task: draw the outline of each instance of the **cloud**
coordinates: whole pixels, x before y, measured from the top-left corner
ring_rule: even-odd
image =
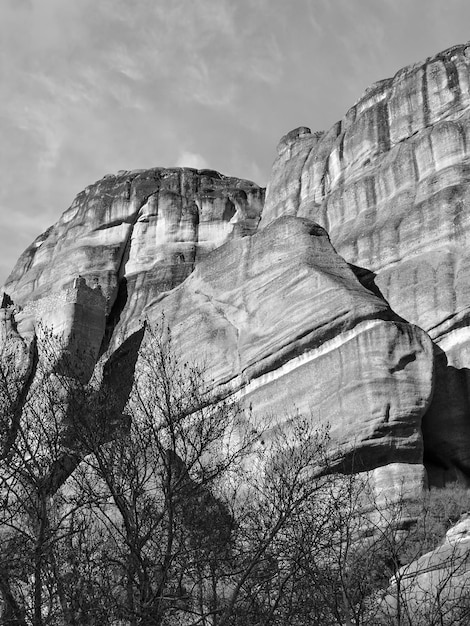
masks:
[[[33,5],[32,0],[7,0],[7,7],[10,9],[32,9]]]
[[[278,85],[282,80],[284,69],[284,55],[275,36],[272,34],[262,42],[257,55],[253,57],[251,65],[251,70],[254,78],[273,86]]]
[[[208,169],[208,163],[201,154],[195,153],[187,151],[183,151],[178,158],[176,163],[176,167],[187,167],[197,169]]]
[[[144,167],[176,165],[199,168],[210,166],[222,172],[266,182],[278,138],[301,123],[313,128],[327,128],[341,117],[368,84],[394,73],[400,67],[469,37],[465,30],[470,12],[468,0],[451,0],[449,10],[438,0],[296,0],[294,7],[284,0],[69,0],[0,0],[0,64],[2,68],[2,98],[0,102],[0,170],[6,174],[0,193],[1,236],[5,238],[5,224],[18,211],[31,216],[29,231],[40,227],[34,216],[41,214],[48,225],[57,218],[78,191],[107,172]],[[2,252],[14,261],[14,250],[9,240]]]
[[[217,68],[210,65],[207,61],[202,58],[193,59],[190,64],[183,68],[182,73],[183,80],[179,81],[175,84],[179,99],[186,102],[193,102],[214,109],[224,109],[229,111],[234,101],[237,89],[235,81],[228,82],[224,77],[220,76]]]
[[[133,56],[126,46],[119,44],[114,48],[106,52],[110,66],[123,75],[133,81],[138,81],[143,80],[144,77],[140,67],[138,58]]]

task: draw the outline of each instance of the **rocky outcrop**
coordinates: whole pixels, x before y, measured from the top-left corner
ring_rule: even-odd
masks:
[[[186,359],[203,358],[212,390],[220,396],[236,394],[251,412],[251,419],[260,424],[268,419],[287,425],[299,413],[318,426],[329,424],[336,445],[331,465],[341,469],[354,463],[357,470],[374,471],[373,482],[389,491],[406,477],[416,493],[425,482],[421,421],[432,397],[434,372],[432,346],[427,334],[397,318],[384,300],[362,286],[354,272],[334,250],[324,229],[307,219],[283,217],[256,234],[264,192],[254,184],[205,171],[160,169],[108,176],[83,192],[57,223],[28,248],[18,262],[5,287],[15,305],[15,324],[21,337],[41,338],[49,332],[60,339],[62,349],[46,362],[54,376],[86,385],[99,359],[101,392],[118,399],[106,419],[111,425],[119,422],[131,385],[144,318],[158,324],[163,316],[172,329],[174,344]],[[73,440],[73,410],[66,409],[67,438]],[[130,351],[133,355],[125,377],[121,369]],[[310,136],[304,130],[288,141]],[[70,364],[76,362],[81,367],[71,375]]]
[[[28,303],[15,316],[15,323],[21,335],[28,336],[32,334],[39,339],[39,358],[41,358],[41,348],[46,350],[44,357],[47,361],[47,368],[59,374],[63,372],[68,374],[73,367],[75,377],[83,382],[88,381],[93,373],[105,332],[106,316],[106,300],[99,285],[88,286],[84,277],[77,277],[71,286]],[[48,344],[52,341],[57,345],[57,349],[47,350]],[[72,366],[71,360],[76,361]]]
[[[438,547],[399,569],[390,581],[390,586],[380,605],[380,610],[386,618],[395,620],[398,614],[411,617],[413,623],[422,624],[428,623],[463,624],[468,622],[469,609],[468,604],[468,591],[470,580],[470,520],[467,514],[456,526],[450,528],[443,543]]]
[[[107,325],[102,351],[108,348],[109,341],[113,338],[112,348],[116,348],[126,336],[126,326],[129,319],[139,316],[146,303],[160,293],[171,289],[183,281],[192,271],[196,262],[228,238],[250,234],[256,229],[264,200],[264,190],[253,183],[224,176],[211,170],[171,169],[156,168],[107,176],[80,193],[58,222],[41,236],[22,254],[4,288],[18,306],[71,287],[77,276],[83,277],[90,286],[99,285],[107,302],[106,317]]]
[[[414,476],[414,467],[418,472],[417,483],[423,486],[421,419],[430,402],[433,383],[433,357],[431,340],[418,328],[399,321],[384,301],[363,287],[349,267],[334,250],[325,231],[311,220],[283,217],[253,236],[227,242],[198,264],[195,270],[179,287],[149,303],[144,312],[149,320],[158,323],[163,317],[172,330],[172,339],[184,355],[197,355],[207,366],[207,379],[214,390],[221,395],[235,393],[250,411],[255,427],[267,417],[286,426],[300,413],[319,426],[329,424],[336,456],[330,461],[339,468],[354,463],[356,469],[369,470],[395,463],[397,485],[408,472]]]
[[[326,228],[336,249],[350,264],[373,271],[371,287],[381,293],[399,315],[426,330],[435,342],[438,372],[435,400],[424,421],[427,463],[433,482],[470,476],[470,418],[468,371],[470,364],[470,259],[468,244],[470,233],[470,154],[468,149],[470,137],[470,46],[456,46],[425,61],[402,69],[393,78],[374,84],[329,132],[313,133],[303,127],[289,133],[280,142],[260,226],[265,227],[282,214],[311,218]]]
[[[50,469],[50,488],[55,489],[77,463],[77,428],[86,423],[96,437],[103,441],[112,436],[113,429],[125,428],[128,421],[122,413],[132,387],[135,363],[143,333],[139,316],[148,301],[182,282],[191,272],[195,264],[226,239],[250,234],[256,229],[264,198],[264,190],[252,183],[222,176],[216,172],[179,169],[159,169],[129,172],[106,177],[80,194],[58,222],[41,236],[23,253],[4,288],[4,305],[0,312],[0,365],[8,383],[7,388],[0,379],[0,393],[5,416],[2,425],[2,448],[5,455],[20,423],[30,412],[39,416],[46,395],[54,398],[59,414],[52,420],[60,432],[58,454]],[[89,425],[92,413],[99,424]]]
[[[0,429],[0,458],[5,457],[8,453],[17,430],[24,400],[28,391],[31,375],[34,365],[34,337],[30,336],[23,337],[17,330],[14,314],[15,310],[13,304],[8,296],[4,295],[2,305],[0,309],[0,404],[1,408]]]
[[[106,302],[99,286],[89,287],[83,277],[74,280],[72,286],[30,302],[23,307],[15,306],[8,296],[4,295],[0,321],[0,460],[8,459],[18,433],[22,433],[19,444],[20,450],[25,432],[35,443],[37,468],[43,471],[48,490],[52,492],[62,483],[77,465],[85,429],[92,432],[96,443],[107,440],[126,425],[127,420],[122,414],[130,392],[142,333],[136,333],[106,360],[98,362],[100,349],[105,332]],[[116,361],[119,360],[119,376],[115,376]],[[82,436],[77,438],[78,428]]]

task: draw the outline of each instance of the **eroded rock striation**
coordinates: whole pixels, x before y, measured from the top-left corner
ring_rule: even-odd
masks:
[[[470,257],[468,244],[470,235],[470,142],[470,45],[457,46],[401,70],[394,77],[373,85],[339,122],[326,132],[312,133],[304,126],[286,135],[280,142],[260,226],[265,227],[282,214],[311,218],[326,228],[337,251],[351,264],[371,271],[375,276],[368,274],[369,286],[381,293],[400,316],[426,330],[435,342],[438,372],[435,399],[424,421],[428,470],[436,481],[470,475],[470,416],[468,370],[470,363]]]
[[[264,201],[264,190],[251,182],[223,176],[213,170],[157,169],[121,173],[116,176],[107,176],[82,192],[57,223],[36,239],[20,258],[5,286],[0,318],[0,371],[8,381],[8,389],[0,385],[2,405],[8,416],[2,428],[2,450],[5,455],[25,412],[30,411],[35,394],[42,399],[46,387],[61,406],[58,424],[63,452],[59,474],[51,467],[51,490],[74,468],[74,436],[80,420],[87,420],[87,399],[83,396],[85,387],[92,379],[95,399],[91,399],[99,409],[99,437],[103,440],[111,436],[112,429],[124,427],[127,419],[122,413],[132,386],[135,363],[143,333],[140,315],[148,301],[180,284],[192,271],[196,263],[227,239],[251,234],[256,228]]]
[[[329,424],[336,445],[333,463],[340,469],[354,461],[361,470],[375,470],[374,481],[392,488],[406,477],[418,490],[424,485],[423,448],[420,424],[432,397],[434,369],[432,344],[425,332],[397,318],[384,300],[365,288],[345,261],[335,252],[324,229],[308,219],[283,217],[256,233],[264,191],[252,183],[194,170],[151,170],[106,178],[79,195],[69,211],[23,254],[5,287],[14,305],[14,325],[21,337],[40,338],[45,328],[60,338],[64,354],[81,354],[80,382],[88,381],[98,361],[106,389],[119,397],[111,420],[118,420],[131,385],[135,357],[130,367],[127,388],[113,381],[113,370],[130,347],[137,353],[144,318],[158,324],[162,318],[170,325],[176,346],[186,358],[202,357],[207,365],[207,380],[218,395],[236,394],[251,411],[251,419],[259,423],[271,418],[286,425],[300,413],[319,426]],[[61,355],[49,365],[56,375],[61,375]]]
[[[83,379],[91,375],[98,360],[111,389],[114,370],[128,346],[136,354],[144,317],[157,322],[163,312],[186,359],[204,353],[213,387],[223,393],[237,393],[258,418],[273,413],[280,422],[294,409],[318,423],[329,423],[338,446],[338,467],[354,453],[365,469],[373,469],[377,485],[398,485],[404,476],[415,485],[424,482],[423,459],[432,483],[470,477],[470,416],[468,370],[470,363],[470,282],[468,245],[469,231],[470,46],[456,46],[372,86],[330,131],[312,133],[306,126],[293,130],[281,139],[266,195],[256,184],[205,170],[155,168],[107,176],[82,192],[58,222],[26,249],[4,287],[11,301],[2,308],[2,341],[9,359],[24,357],[25,370],[18,375],[28,381],[38,329],[43,325],[59,335],[70,353],[84,348]],[[125,404],[126,389],[115,389],[121,409]]]
[[[402,464],[395,481],[398,485],[407,473],[423,486],[421,419],[429,405],[433,383],[433,350],[431,340],[421,329],[398,320],[386,303],[361,285],[350,268],[334,250],[324,229],[307,219],[282,217],[254,236],[227,242],[198,264],[193,273],[177,288],[148,305],[145,312],[148,319],[158,322],[162,315],[171,328],[173,338],[184,354],[199,354],[206,363],[208,380],[221,393],[236,392],[244,404],[251,409],[254,423],[272,415],[276,424],[283,423],[287,426],[300,413],[319,426],[329,424],[331,436],[335,443],[336,458],[331,461],[341,467],[353,457],[357,469],[370,470],[393,463]]]
[[[129,319],[139,316],[146,303],[161,292],[170,290],[183,281],[193,270],[195,263],[230,237],[248,235],[256,229],[264,201],[264,190],[251,182],[224,176],[211,170],[175,169],[157,168],[109,175],[81,192],[58,222],[35,240],[19,259],[4,288],[16,305],[23,306],[27,303],[71,287],[78,276],[84,278],[89,286],[99,285],[106,300],[107,329],[103,349],[108,348],[106,341],[114,335],[114,349],[126,335],[126,325]]]

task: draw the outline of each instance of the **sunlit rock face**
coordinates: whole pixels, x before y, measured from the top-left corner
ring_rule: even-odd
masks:
[[[2,409],[6,411],[0,430],[0,454],[7,454],[21,419],[25,419],[35,395],[41,400],[49,387],[61,407],[61,444],[64,448],[59,475],[51,465],[50,487],[53,491],[74,467],[77,458],[68,452],[75,445],[78,414],[88,411],[84,397],[81,408],[77,408],[77,398],[83,396],[83,388],[92,380],[95,396],[106,399],[98,416],[100,437],[104,440],[112,435],[113,429],[124,429],[127,419],[123,413],[133,382],[135,361],[142,337],[140,314],[149,300],[181,283],[192,271],[195,264],[227,239],[251,234],[256,229],[264,199],[264,190],[251,182],[223,176],[210,170],[167,169],[162,168],[108,176],[81,192],[58,222],[36,240],[22,255],[4,287],[3,303],[0,309],[0,372],[7,375],[9,388],[0,385]]]
[[[251,182],[223,176],[211,170],[173,169],[155,169],[120,173],[116,176],[110,175],[83,190],[56,224],[38,238],[21,256],[4,288],[16,305],[21,306],[71,287],[78,276],[84,278],[89,287],[99,286],[106,300],[107,327],[103,342],[104,350],[112,336],[114,348],[125,337],[128,319],[139,316],[146,303],[160,293],[171,289],[183,281],[193,270],[195,263],[229,238],[251,234],[257,227],[264,199],[264,190]]]
[[[373,85],[339,122],[326,133],[312,133],[304,126],[286,135],[280,142],[260,227],[265,227],[280,215],[308,216],[326,228],[337,251],[351,264],[367,268],[376,274],[375,285],[397,313],[405,319],[424,328],[437,344],[437,384],[434,402],[423,423],[428,468],[434,482],[470,475],[470,418],[468,370],[470,363],[470,184],[470,90],[470,46],[457,46],[424,61],[403,69],[392,78]]]
[[[71,286],[28,303],[15,314],[14,322],[20,334],[24,337],[34,336],[38,341],[39,359],[45,350],[48,368],[60,375],[63,371],[68,375],[71,365],[70,360],[75,359],[74,375],[83,382],[88,381],[93,373],[105,333],[106,315],[106,300],[99,286],[88,287],[85,278],[75,278]],[[51,342],[57,343],[57,349],[52,350]]]
[[[84,278],[79,277],[68,287],[26,303],[23,307],[14,304],[10,297],[4,293],[0,314],[0,459],[8,458],[19,431],[27,432],[37,439],[36,451],[47,477],[45,487],[53,492],[77,465],[77,455],[69,452],[76,447],[77,429],[93,416],[95,433],[102,441],[119,427],[123,427],[125,419],[122,413],[131,387],[138,347],[142,334],[134,333],[132,344],[126,347],[126,358],[121,360],[120,369],[121,376],[111,380],[118,350],[107,360],[97,365],[105,332],[106,312],[106,301],[99,286],[88,287]],[[49,447],[42,444],[49,440]]]
[[[56,225],[37,239],[23,254],[5,286],[10,308],[5,311],[4,335],[17,342],[12,330],[17,329],[21,340],[37,338],[38,350],[48,332],[59,338],[62,352],[51,355],[48,365],[54,376],[71,376],[64,370],[64,357],[78,355],[80,367],[72,376],[81,385],[90,379],[98,362],[103,375],[99,388],[117,399],[108,420],[119,421],[130,390],[144,319],[171,327],[174,345],[183,359],[204,361],[208,385],[221,397],[235,394],[250,411],[250,418],[260,426],[272,421],[286,426],[300,414],[322,429],[328,424],[334,444],[332,468],[374,472],[373,478],[385,493],[412,474],[414,494],[425,482],[421,420],[431,401],[434,374],[433,345],[422,330],[398,319],[384,300],[363,287],[348,264],[336,253],[324,229],[309,219],[285,216],[256,232],[265,192],[252,183],[206,171],[158,169],[106,177],[80,194]],[[129,370],[123,378],[123,362]],[[8,323],[10,311],[15,323]]]
[[[286,425],[300,413],[319,426],[329,425],[336,452],[333,462],[341,466],[354,460],[356,469],[367,470],[393,463],[416,466],[423,482],[421,420],[430,403],[433,380],[433,348],[429,337],[417,327],[398,321],[385,302],[363,287],[349,267],[333,248],[325,231],[311,220],[284,216],[253,236],[227,242],[204,259],[182,285],[148,305],[144,312],[148,319],[157,323],[164,318],[171,328],[173,340],[184,355],[196,355],[207,364],[207,378],[216,391],[236,393],[246,407],[251,407],[254,423],[268,417]]]
[[[466,513],[457,524],[449,529],[441,545],[399,569],[390,581],[390,585],[380,604],[380,611],[389,619],[397,620],[397,613],[412,615],[416,623],[466,624],[468,620],[468,590],[470,582],[470,519]]]

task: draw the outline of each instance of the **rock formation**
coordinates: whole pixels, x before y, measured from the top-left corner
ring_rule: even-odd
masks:
[[[50,262],[30,262],[31,269],[18,276],[18,267],[6,287],[14,300],[25,305],[16,315],[18,328],[24,334],[48,328],[61,337],[64,353],[76,354],[83,345],[87,351],[81,358],[86,382],[99,356],[103,354],[105,374],[118,359],[121,341],[134,342],[141,331],[143,317],[157,325],[163,317],[170,327],[175,344],[186,359],[197,355],[205,362],[208,385],[220,396],[236,393],[244,405],[252,410],[250,417],[256,427],[270,419],[286,425],[299,414],[307,416],[316,427],[329,424],[335,447],[331,463],[340,469],[354,463],[357,470],[374,470],[373,481],[389,492],[405,479],[415,492],[421,490],[425,482],[421,420],[429,405],[433,387],[433,348],[428,336],[418,328],[400,320],[383,300],[366,289],[331,245],[326,231],[310,220],[284,216],[260,232],[244,237],[233,237],[207,255],[204,248],[193,272],[176,288],[169,290],[155,279],[162,266],[158,263],[169,244],[155,242],[153,229],[147,237],[130,237],[128,261],[119,269],[102,269],[101,279],[108,294],[108,305],[99,285],[87,286],[84,274],[90,282],[99,279],[93,267],[111,256],[104,242],[87,256],[89,265],[81,268],[81,277],[68,286],[72,278],[63,271],[60,280],[54,281],[55,272]],[[50,234],[62,228],[61,240],[71,240],[67,230],[78,231],[74,221],[63,220],[48,234],[43,245],[60,262],[67,252],[46,243],[60,236]],[[80,205],[76,214],[87,217],[92,225],[70,245],[72,257],[81,254],[90,232],[97,228],[93,213]],[[132,297],[119,301],[117,294],[132,281]],[[212,217],[216,225],[226,208],[226,199]],[[120,389],[121,400],[113,418],[117,419],[126,401]],[[112,238],[108,248],[127,245]],[[252,188],[256,206],[262,191]],[[60,372],[60,354],[51,366]],[[115,315],[116,301],[120,307],[118,320]],[[157,258],[155,272],[150,259]],[[26,289],[36,287],[28,296]],[[106,384],[113,385],[108,374]]]
[[[17,330],[15,321],[13,302],[4,294],[2,305],[0,309],[0,374],[1,378],[0,391],[0,404],[2,411],[0,430],[0,456],[6,456],[15,436],[22,409],[22,407],[33,367],[34,357],[34,337],[28,336],[23,337]]]
[[[386,594],[381,603],[381,611],[389,618],[396,618],[397,613],[413,616],[417,623],[438,623],[463,624],[468,621],[468,587],[470,580],[470,519],[466,514],[457,524],[449,529],[442,544],[399,569],[391,580]]]
[[[102,441],[112,436],[115,429],[126,424],[122,413],[130,392],[142,331],[134,333],[131,341],[126,342],[104,363],[97,368],[99,352],[105,332],[106,302],[99,286],[89,287],[83,277],[75,279],[72,286],[27,303],[23,308],[14,306],[10,298],[5,295],[0,310],[0,399],[1,412],[0,433],[0,460],[8,459],[12,446],[21,428],[36,441],[37,466],[49,468],[44,470],[49,490],[53,492],[77,465],[76,428],[85,426],[83,420],[89,420],[89,403],[93,405],[93,412],[99,416],[100,425],[93,425],[94,433]],[[125,358],[120,358],[120,377],[113,376],[116,358],[125,352]],[[93,384],[89,390],[87,385],[93,377]],[[43,451],[41,441],[48,442]]]
[[[108,388],[113,388],[113,373],[125,351],[137,353],[144,317],[157,322],[163,312],[185,357],[205,356],[212,385],[220,394],[235,393],[253,409],[254,420],[273,413],[280,422],[292,411],[308,414],[314,423],[329,423],[338,446],[338,468],[354,454],[364,469],[373,469],[376,485],[397,486],[405,475],[418,485],[424,482],[423,458],[432,483],[470,476],[470,428],[467,375],[470,345],[467,324],[470,312],[467,241],[470,226],[466,208],[470,159],[467,148],[470,113],[469,75],[470,47],[457,46],[374,85],[330,131],[313,133],[303,126],[281,139],[264,207],[264,190],[252,183],[205,170],[155,168],[108,176],[82,192],[57,223],[36,240],[22,255],[3,289],[9,299],[1,311],[3,354],[25,364],[18,376],[28,382],[33,365],[30,356],[42,326],[60,335],[66,353],[82,351],[83,381],[90,377],[98,360]],[[114,386],[122,410],[127,389]]]
[[[56,485],[74,467],[67,448],[73,447],[74,431],[81,413],[87,410],[82,390],[92,377],[97,396],[105,397],[100,413],[100,438],[110,437],[110,428],[127,423],[122,413],[131,389],[135,363],[142,336],[141,314],[148,301],[180,284],[192,271],[196,262],[204,258],[225,240],[250,234],[256,229],[264,199],[264,190],[249,182],[223,176],[211,170],[159,169],[129,172],[106,177],[80,194],[58,222],[41,236],[23,253],[6,284],[0,321],[0,373],[5,375],[9,388],[0,383],[2,409],[7,402],[9,419],[2,429],[2,444],[5,455],[26,404],[31,402],[35,389],[48,387],[61,405],[62,472],[51,467],[51,485]]]
[[[433,380],[432,342],[419,328],[400,322],[385,303],[362,286],[349,267],[335,252],[324,230],[310,220],[283,217],[253,236],[227,242],[198,264],[194,272],[176,289],[147,306],[145,312],[149,320],[158,321],[163,315],[184,354],[199,354],[207,364],[207,376],[214,388],[235,390],[245,405],[251,407],[253,421],[272,416],[277,424],[295,419],[297,411],[319,426],[329,424],[339,466],[353,458],[357,469],[368,470],[394,463],[413,464],[414,468],[402,466],[401,471],[423,485],[420,421],[430,402]]]
[[[150,170],[121,172],[116,176],[110,175],[83,190],[56,224],[35,240],[19,259],[5,286],[5,291],[12,296],[16,305],[22,306],[47,294],[71,287],[77,276],[84,277],[90,286],[99,285],[107,302],[107,320],[106,337],[126,336],[126,325],[130,318],[138,318],[146,303],[161,292],[170,290],[184,280],[192,271],[195,263],[228,238],[250,234],[257,228],[264,200],[264,190],[249,182],[223,176],[210,170],[172,169],[157,168]]]
[[[436,344],[437,372],[434,401],[423,422],[427,465],[434,482],[470,475],[470,418],[468,371],[470,364],[470,334],[468,327],[470,308],[470,256],[468,250],[470,227],[470,158],[468,149],[470,133],[470,46],[456,46],[423,62],[404,68],[392,78],[373,85],[342,119],[327,132],[312,133],[304,126],[286,135],[280,142],[260,226],[264,227],[281,215],[294,215],[313,219],[327,229],[335,249],[351,264],[372,271],[366,277],[370,287],[383,295],[397,314],[426,330]]]

